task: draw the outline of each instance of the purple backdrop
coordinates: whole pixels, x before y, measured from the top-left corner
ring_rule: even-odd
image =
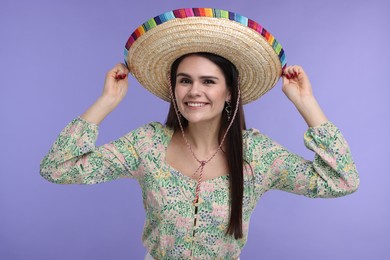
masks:
[[[39,163],[61,130],[68,122],[82,113],[100,95],[106,71],[122,60],[123,47],[130,33],[139,25],[151,17],[172,9],[183,7],[213,7],[235,11],[257,21],[275,35],[285,49],[289,64],[301,64],[310,76],[316,96],[331,121],[338,125],[349,142],[361,177],[361,185],[357,193],[340,199],[312,199],[272,190],[262,198],[252,217],[248,243],[242,252],[242,259],[385,259],[390,255],[390,212],[389,169],[385,165],[388,160],[389,132],[389,72],[390,2],[385,0],[357,1],[268,0],[262,1],[194,1],[147,0],[143,1],[80,1],[24,1],[0,0],[0,136],[1,140],[0,173],[0,259],[73,259],[142,259],[145,253],[141,240],[144,217],[140,188],[135,180],[121,180],[92,186],[51,184],[39,176]],[[307,126],[281,91],[280,81],[271,92],[260,100],[245,107],[248,125],[257,128],[293,151],[309,159],[314,155],[305,149],[302,136]],[[143,90],[132,77],[129,92],[125,100],[101,125],[98,144],[106,143],[147,122],[164,120],[168,105]]]

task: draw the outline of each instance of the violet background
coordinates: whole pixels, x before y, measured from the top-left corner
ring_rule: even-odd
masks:
[[[266,0],[262,1],[173,0],[115,1],[50,0],[24,1],[0,0],[0,178],[0,259],[74,259],[143,259],[145,252],[141,239],[144,217],[140,188],[135,180],[120,180],[92,186],[51,184],[39,176],[39,163],[65,125],[88,108],[101,93],[105,72],[117,63],[123,61],[123,47],[130,33],[147,19],[167,11],[183,7],[213,7],[237,12],[260,23],[283,44],[289,64],[302,64],[310,77],[316,96],[330,120],[340,128],[350,145],[360,174],[361,184],[359,190],[352,195],[337,199],[311,199],[278,191],[270,191],[262,197],[252,217],[248,242],[241,255],[241,259],[390,259],[390,235],[389,146],[389,77],[390,2],[385,0],[357,1]],[[276,87],[260,100],[245,107],[248,126],[257,128],[291,150],[309,159],[314,155],[303,146],[303,134],[307,127],[296,110],[283,94],[280,81]],[[143,89],[134,78],[130,78],[130,87],[126,100],[101,124],[98,145],[115,139],[143,124],[152,121],[164,121],[168,105]]]

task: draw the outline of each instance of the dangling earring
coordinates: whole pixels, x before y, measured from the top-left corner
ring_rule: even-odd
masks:
[[[225,110],[227,114],[227,121],[230,121],[231,117],[232,108],[231,105],[231,101],[226,101],[225,108]]]

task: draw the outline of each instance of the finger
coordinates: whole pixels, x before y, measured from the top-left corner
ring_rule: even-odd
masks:
[[[297,77],[299,74],[299,70],[297,66],[294,66],[292,69],[292,75],[293,77]]]
[[[118,72],[120,72],[122,74],[128,74],[129,72],[129,71],[125,64],[121,63],[118,64],[114,67],[117,68]]]
[[[285,68],[282,72],[282,76],[287,77],[289,75],[289,71],[287,70],[289,70],[289,66]]]
[[[288,78],[287,69],[286,67],[282,72],[282,73],[281,77],[282,75],[283,84],[284,84],[286,79]]]
[[[295,72],[294,73],[295,66],[290,66],[288,69],[288,73],[291,78],[293,76]]]
[[[114,69],[115,73],[115,79],[125,79],[127,76],[129,72],[129,71],[126,66],[122,63],[120,63],[116,65]]]
[[[284,73],[287,77],[287,78],[291,79],[292,78],[297,77],[303,73],[304,73],[304,72],[301,66],[297,65],[293,65],[295,66],[290,66],[285,69]]]
[[[283,73],[286,78],[289,79],[294,76],[293,66],[289,66],[287,67],[286,67]]]
[[[297,76],[303,72],[301,71],[303,71],[301,66],[294,66],[294,70],[293,68],[294,72],[294,74]]]
[[[126,74],[119,74],[115,76],[116,77],[114,78],[118,80],[119,78],[119,80],[124,79],[126,78]]]

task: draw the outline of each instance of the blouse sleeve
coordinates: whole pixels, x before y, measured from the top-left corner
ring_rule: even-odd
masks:
[[[282,146],[256,131],[253,131],[252,147],[253,149],[254,169],[255,173],[261,175],[262,182],[266,189],[277,189],[314,198],[317,197],[325,198],[340,197],[352,193],[357,190],[359,183],[359,178],[348,144],[337,127],[329,121],[317,127],[309,128],[304,135],[304,142],[307,148],[315,152],[315,156],[313,161],[309,161],[297,155],[290,152]]]
[[[58,137],[48,153],[42,160],[40,166],[40,173],[42,177],[51,182],[62,184],[94,184],[113,180],[124,177],[133,177],[139,166],[140,162],[139,157],[134,146],[136,133],[130,133],[117,140],[105,145],[98,147],[95,146],[98,132],[98,126],[79,118],[77,118],[67,125]]]

